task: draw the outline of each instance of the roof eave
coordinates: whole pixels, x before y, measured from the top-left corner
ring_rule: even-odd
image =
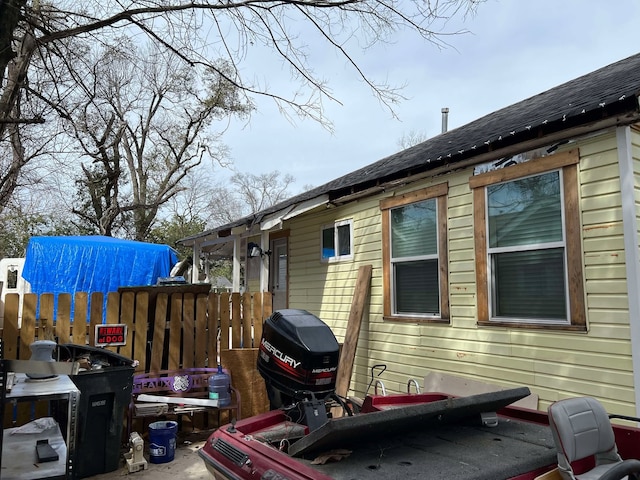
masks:
[[[330,204],[340,205],[393,188],[425,178],[432,177],[492,160],[517,154],[617,126],[629,125],[640,122],[639,97],[635,97],[632,108],[619,109],[614,115],[603,115],[597,120],[583,114],[581,122],[575,121],[575,117],[548,123],[485,143],[479,147],[446,155],[434,160],[428,160],[423,164],[394,172],[394,174],[379,178],[374,181],[355,184],[343,189],[336,190],[330,193]]]

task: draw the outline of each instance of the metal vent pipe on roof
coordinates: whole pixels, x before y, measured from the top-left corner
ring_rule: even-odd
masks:
[[[447,132],[448,128],[448,118],[449,108],[444,106],[441,110],[442,116],[442,132],[440,133],[444,133]]]

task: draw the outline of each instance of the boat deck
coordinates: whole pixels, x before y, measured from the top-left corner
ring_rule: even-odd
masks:
[[[556,463],[556,453],[550,429],[546,426],[509,419],[501,418],[496,427],[475,426],[462,424],[434,426],[402,435],[397,435],[359,442],[347,460],[332,462],[322,465],[311,465],[315,455],[307,455],[297,460],[337,480],[393,479],[410,480],[418,479],[491,480],[506,479]]]

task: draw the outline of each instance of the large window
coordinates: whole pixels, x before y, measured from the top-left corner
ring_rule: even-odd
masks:
[[[578,151],[570,151],[475,176],[469,180],[474,192],[474,210],[478,312],[478,323],[498,324],[519,323],[535,325],[556,325],[560,327],[585,327],[585,316],[577,193],[577,164],[579,157]]]
[[[567,316],[565,261],[565,247],[560,185],[561,171],[556,171],[493,185],[487,187],[488,236],[488,250],[490,275],[492,286],[491,316],[496,318],[531,319],[566,321]]]
[[[351,259],[353,246],[352,239],[352,233],[353,223],[351,219],[339,221],[332,224],[323,226],[321,234],[321,257],[322,261],[334,261]]]
[[[446,228],[446,204],[447,184],[442,184],[434,187],[387,199],[381,201],[383,237],[384,307],[385,317],[389,319],[415,321],[419,319],[435,321],[448,320],[449,314],[448,299]]]

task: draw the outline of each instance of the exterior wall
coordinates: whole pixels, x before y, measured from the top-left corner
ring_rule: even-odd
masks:
[[[384,362],[388,368],[380,377],[388,392],[406,391],[408,378],[416,378],[422,386],[424,375],[431,371],[439,371],[506,386],[529,386],[540,398],[539,408],[546,409],[549,403],[566,396],[589,395],[599,398],[610,411],[635,416],[635,402],[631,353],[619,173],[615,132],[609,132],[571,145],[580,149],[579,184],[588,332],[579,332],[511,327],[479,327],[476,322],[475,262],[472,195],[468,182],[473,170],[467,169],[349,204],[290,220],[290,307],[308,309],[331,326],[339,341],[343,339],[358,269],[361,264],[373,264],[371,295],[360,334],[351,387],[357,395],[363,395],[370,381],[370,366]],[[417,324],[383,321],[381,239],[379,202],[381,198],[422,188],[448,180],[449,284],[451,319],[450,325],[429,323]],[[320,229],[322,224],[349,218],[354,220],[354,257],[352,261],[329,264],[320,262]],[[639,134],[636,130],[634,152],[636,171],[640,179]],[[640,206],[640,187],[636,181],[636,200]]]
[[[380,215],[377,198],[353,203],[343,207],[322,210],[320,214],[304,215],[288,224],[290,228],[289,245],[289,304],[291,308],[303,308],[317,315],[331,325],[338,339],[343,338],[359,265],[371,263],[373,267],[373,278],[370,292],[372,315],[378,318],[382,316],[382,279],[381,275],[382,263],[380,245],[381,238]],[[322,262],[320,249],[321,231],[322,225],[351,218],[354,224],[354,259],[350,261],[342,261],[331,263]]]
[[[579,144],[581,156],[580,171],[582,223],[588,330],[582,341],[571,348],[574,365],[568,365],[567,370],[571,375],[575,371],[580,373],[571,389],[565,389],[564,395],[582,391],[607,401],[614,412],[626,411],[635,415],[633,375],[632,369],[627,288],[618,160],[615,133],[609,135],[592,139]]]

